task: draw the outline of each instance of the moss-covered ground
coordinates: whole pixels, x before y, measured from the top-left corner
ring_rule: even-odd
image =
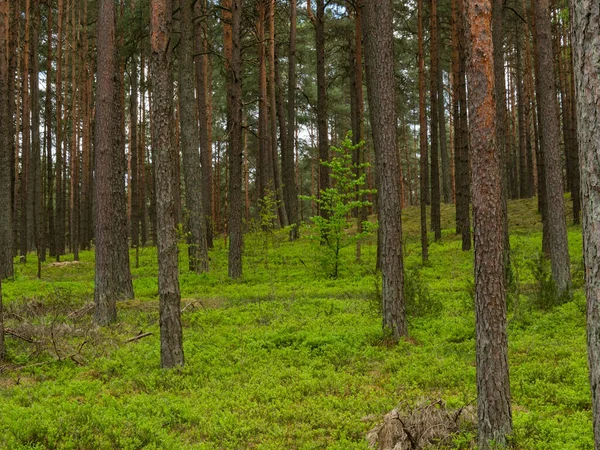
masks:
[[[409,317],[410,338],[393,345],[382,332],[378,307],[380,285],[373,269],[376,250],[373,240],[363,244],[362,263],[354,262],[354,249],[346,248],[340,279],[332,280],[323,275],[318,260],[319,246],[305,237],[293,244],[276,232],[266,246],[263,234],[247,235],[243,281],[228,281],[224,243],[218,239],[211,255],[211,273],[200,276],[186,272],[186,252],[182,245],[180,266],[186,366],[181,370],[160,370],[159,353],[156,249],[141,249],[137,269],[133,251],[131,257],[136,299],[119,303],[119,323],[101,330],[91,326],[94,268],[92,252],[82,252],[80,263],[44,263],[41,281],[36,278],[37,263],[32,255],[26,265],[16,264],[16,277],[4,283],[5,324],[15,335],[6,335],[10,362],[0,366],[0,448],[11,449],[367,449],[366,434],[386,412],[399,405],[439,399],[456,408],[475,400],[475,340],[472,289],[472,252],[462,252],[453,227],[453,208],[443,207],[443,240],[430,246],[430,264],[420,266],[419,209],[407,208],[404,214],[406,272],[418,273],[420,289],[429,293],[428,300],[441,305],[434,313]],[[593,449],[585,338],[585,300],[582,292],[581,229],[570,225],[569,240],[576,291],[572,301],[551,308],[540,299],[534,274],[541,245],[541,226],[534,200],[510,202],[512,261],[512,284],[509,302],[509,354],[516,449]],[[468,433],[455,437],[451,448],[466,448],[472,437]],[[130,341],[142,333],[153,334]]]

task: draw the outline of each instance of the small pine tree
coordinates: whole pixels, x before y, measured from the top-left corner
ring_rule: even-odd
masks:
[[[352,234],[347,232],[352,226],[351,218],[353,210],[372,205],[369,201],[365,200],[366,194],[375,193],[375,190],[364,189],[366,182],[366,175],[363,170],[361,176],[357,176],[357,169],[362,169],[368,167],[368,163],[352,164],[352,156],[353,152],[363,146],[364,142],[354,145],[352,143],[352,133],[348,132],[340,147],[331,147],[332,156],[331,161],[321,161],[322,165],[330,169],[331,187],[321,190],[319,197],[311,196],[302,198],[316,202],[320,209],[322,215],[313,217],[317,234],[313,237],[320,242],[319,248],[321,249],[323,266],[329,276],[335,279],[339,276],[341,250],[357,242],[373,232],[377,226],[367,221],[362,222],[362,231]]]

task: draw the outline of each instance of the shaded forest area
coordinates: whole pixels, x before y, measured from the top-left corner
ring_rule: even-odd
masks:
[[[81,311],[97,331],[120,326],[123,306],[140,294],[134,273],[143,269],[146,252],[155,252],[158,306],[161,368],[185,367],[183,314],[182,295],[190,278],[209,280],[226,267],[222,285],[243,285],[256,276],[254,252],[261,252],[265,268],[311,242],[313,253],[321,255],[319,275],[326,284],[347,276],[347,265],[375,281],[382,339],[392,347],[410,343],[414,298],[431,298],[405,260],[412,261],[411,240],[418,247],[419,271],[432,266],[438,248],[457,241],[471,262],[475,349],[476,431],[467,441],[482,449],[510,446],[515,435],[509,376],[509,321],[523,312],[512,303],[520,291],[519,268],[524,259],[512,248],[519,226],[512,230],[508,205],[536,203],[528,212],[541,221],[539,260],[531,262],[543,308],[575,304],[583,286],[573,274],[580,258],[569,249],[573,228],[582,230],[587,313],[588,348],[595,446],[600,450],[600,288],[599,253],[600,105],[600,6],[598,0],[423,0],[219,0],[0,0],[0,314],[3,279],[12,318],[14,287],[34,263],[40,284],[62,263],[93,262],[93,303]],[[17,331],[0,325],[0,360],[20,359],[4,342],[5,335],[34,344],[38,339]],[[403,231],[402,211],[418,212],[418,238]],[[400,431],[415,449],[421,447],[406,427]],[[68,357],[78,365],[81,348]],[[202,297],[203,285],[198,282],[196,296]],[[131,342],[153,334],[140,332]]]

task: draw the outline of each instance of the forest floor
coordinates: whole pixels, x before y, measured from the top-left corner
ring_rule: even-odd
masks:
[[[101,329],[92,326],[94,253],[81,252],[81,262],[44,263],[41,281],[36,278],[37,263],[32,254],[26,265],[16,264],[16,278],[4,283],[5,321],[10,364],[0,365],[0,448],[11,449],[367,449],[366,434],[393,408],[440,400],[451,410],[476,401],[472,252],[462,252],[453,228],[453,207],[443,206],[443,241],[430,244],[430,264],[420,265],[419,208],[407,208],[404,215],[405,263],[411,299],[410,337],[394,346],[381,331],[379,279],[373,269],[376,249],[372,238],[363,245],[363,263],[354,262],[354,248],[346,248],[339,280],[327,279],[319,264],[319,244],[304,237],[290,244],[283,233],[247,235],[243,281],[228,281],[224,240],[215,240],[209,275],[188,274],[185,248],[179,251],[186,366],[180,370],[160,370],[156,250],[152,248],[141,249],[137,269],[133,250],[131,256],[136,299],[119,303],[118,324]],[[548,266],[539,258],[542,225],[533,200],[510,202],[512,280],[508,304],[509,356],[516,449],[592,449],[591,403],[588,385],[580,227],[569,226],[569,240],[576,291],[571,302],[556,305],[547,287]],[[470,448],[474,432],[468,429],[446,441],[448,448]]]

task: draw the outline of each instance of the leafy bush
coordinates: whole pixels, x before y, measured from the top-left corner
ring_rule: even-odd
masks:
[[[443,305],[440,299],[436,296],[432,296],[428,286],[422,277],[419,269],[410,269],[405,272],[404,285],[404,290],[407,315],[418,317],[439,315],[443,309]]]
[[[533,306],[539,309],[547,310],[567,302],[570,298],[570,293],[560,295],[557,287],[552,275],[550,261],[541,251],[533,260],[528,263],[533,277],[535,281],[535,291],[532,300]]]

